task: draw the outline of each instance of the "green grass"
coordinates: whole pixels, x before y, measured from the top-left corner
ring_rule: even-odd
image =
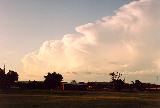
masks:
[[[46,91],[42,91],[36,90],[38,91],[20,91],[8,92],[4,92],[0,94],[0,108],[160,108],[160,93],[139,92],[135,93],[112,92],[60,92]]]

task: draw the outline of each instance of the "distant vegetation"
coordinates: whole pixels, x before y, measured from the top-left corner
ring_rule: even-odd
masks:
[[[0,69],[0,88],[2,89],[6,89],[11,87],[14,86],[16,80],[17,82],[18,80],[18,73],[14,71],[10,70],[9,71],[9,72],[5,74],[5,71],[2,69]]]
[[[62,75],[58,73],[54,72],[52,73],[48,73],[48,75],[43,77],[45,78],[44,83],[44,84],[47,89],[57,89],[61,84],[61,82],[63,79]]]
[[[46,75],[43,77],[45,78],[44,81],[18,81],[18,76],[19,76],[17,72],[11,70],[10,69],[8,73],[5,73],[5,68],[3,69],[0,68],[0,89],[6,90],[7,89],[20,89],[26,90],[33,89],[37,89],[60,90],[74,90],[87,91],[87,90],[91,91],[95,90],[116,91],[141,91],[160,90],[160,86],[158,85],[147,83],[143,83],[140,81],[139,80],[131,81],[132,83],[130,84],[126,83],[124,78],[123,80],[122,77],[122,73],[118,72],[115,72],[109,73],[110,78],[111,76],[111,81],[109,82],[86,82],[88,83],[82,82],[78,82],[75,80],[73,80],[69,83],[65,82],[61,82],[63,81],[63,77],[60,73],[54,72],[50,72]]]

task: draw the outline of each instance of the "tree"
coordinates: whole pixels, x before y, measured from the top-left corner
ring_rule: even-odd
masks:
[[[114,81],[115,80],[119,80],[122,75],[122,74],[118,72],[114,73],[116,72],[109,73],[110,77],[111,75],[111,80]]]
[[[71,84],[77,84],[77,81],[75,80],[71,80]]]
[[[6,84],[5,83],[6,75],[3,69],[0,68],[0,88],[3,89],[4,88]]]
[[[126,81],[121,79],[122,74],[118,72],[114,73],[116,72],[113,72],[109,74],[111,77],[112,82],[111,80],[111,82],[112,88],[116,90],[120,90],[124,88],[125,82]]]
[[[130,81],[133,83],[133,87],[137,89],[138,90],[142,91],[145,90],[144,84],[139,80],[135,80],[135,83],[134,81]]]
[[[18,76],[19,76],[17,72],[10,70],[9,71],[6,75],[6,85],[9,87],[13,85],[14,85],[15,81],[18,81]]]
[[[60,87],[61,83],[61,82],[63,79],[62,75],[58,73],[54,72],[52,73],[48,73],[47,76],[44,76],[45,79],[44,82],[45,87],[49,89],[55,89],[59,87]]]

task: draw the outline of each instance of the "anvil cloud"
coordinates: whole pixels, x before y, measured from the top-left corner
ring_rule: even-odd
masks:
[[[86,81],[90,80],[95,81],[104,81],[107,76],[103,76],[113,71],[118,71],[122,72],[127,77],[129,81],[138,78],[145,81],[154,81],[154,76],[158,75],[158,71],[160,71],[160,14],[160,0],[141,0],[139,1],[135,1],[125,5],[116,11],[114,16],[108,16],[96,21],[92,23],[85,24],[75,28],[78,34],[67,34],[60,40],[55,40],[45,41],[39,50],[30,53],[25,56],[22,61],[24,66],[24,74],[31,76],[34,76],[35,79],[44,76],[47,72],[52,71],[56,71],[61,73],[66,81],[74,79],[81,81],[82,80]]]

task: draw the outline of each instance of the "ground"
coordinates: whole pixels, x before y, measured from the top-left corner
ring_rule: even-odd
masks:
[[[60,92],[46,91],[42,91],[37,90],[33,91],[24,91],[0,92],[0,108],[160,108],[160,93],[158,92],[99,92],[77,92],[73,91],[67,92]]]

